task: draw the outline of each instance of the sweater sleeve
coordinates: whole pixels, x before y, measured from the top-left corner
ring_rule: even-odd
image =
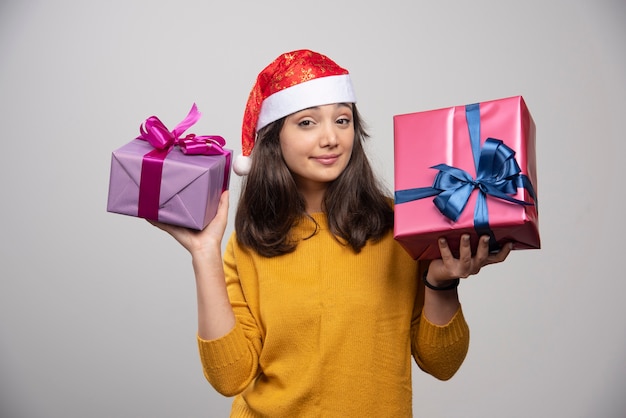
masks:
[[[421,312],[414,321],[412,328],[412,352],[418,366],[424,371],[441,380],[449,380],[458,371],[466,356],[469,346],[469,328],[464,318],[460,305],[458,310],[448,324],[441,326],[431,323]]]
[[[234,240],[231,236],[224,257],[224,267],[229,297],[236,319],[236,323],[233,329],[227,334],[215,340],[204,340],[197,336],[199,352],[204,374],[209,383],[221,394],[227,396],[233,396],[243,391],[256,376],[259,370],[259,357],[261,349],[261,336],[255,320],[248,307],[238,275],[235,263],[234,247]]]

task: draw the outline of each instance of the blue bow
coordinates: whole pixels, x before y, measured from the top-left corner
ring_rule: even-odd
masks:
[[[466,116],[476,171],[477,175],[475,179],[464,170],[444,164],[440,164],[430,167],[439,170],[431,187],[425,187],[395,191],[395,203],[399,204],[432,196],[437,196],[432,200],[441,213],[453,221],[457,221],[468,202],[470,195],[475,189],[479,190],[474,212],[474,226],[478,234],[491,236],[490,250],[494,251],[499,248],[494,235],[489,226],[489,218],[486,197],[488,195],[520,205],[534,205],[512,197],[520,187],[526,189],[536,203],[536,195],[529,178],[523,174],[515,158],[515,152],[499,139],[487,138],[481,150],[480,143],[480,113],[479,104],[466,105]]]

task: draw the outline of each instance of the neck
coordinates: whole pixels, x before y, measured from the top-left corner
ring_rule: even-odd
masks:
[[[304,185],[299,185],[299,189],[303,196],[305,201],[306,208],[306,212],[310,214],[322,212],[323,201],[327,188],[327,184],[316,184],[315,187],[307,187]]]
[[[308,214],[322,212],[322,209],[324,193],[322,192],[313,194],[309,193],[310,194],[304,194],[306,206],[306,210]]]

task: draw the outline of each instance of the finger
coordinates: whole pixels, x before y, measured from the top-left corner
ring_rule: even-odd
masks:
[[[216,217],[219,217],[220,220],[225,222],[225,220],[227,217],[229,206],[229,192],[230,191],[226,190],[221,194],[217,210]]]
[[[483,265],[490,255],[489,245],[490,241],[490,237],[488,235],[484,235],[480,237],[479,242],[474,260],[479,264]]]
[[[454,261],[454,256],[453,256],[449,247],[446,239],[442,237],[441,236],[438,240],[438,244],[441,256],[441,258],[444,264],[448,265],[452,262]]]
[[[170,234],[171,235],[176,236],[182,232],[187,230],[187,228],[180,226],[175,225],[161,222],[157,221],[148,220],[148,222],[160,229]]]
[[[498,263],[504,261],[508,256],[512,250],[513,248],[513,243],[507,243],[498,253],[490,255],[487,259],[484,265]]]
[[[166,232],[169,232],[172,225],[166,224],[162,222],[157,221],[148,219],[146,219],[148,223]]]
[[[226,191],[222,192],[218,205],[217,212],[204,231],[206,236],[212,236],[216,240],[221,241],[223,237],[227,224],[228,219],[229,197],[229,193],[226,189]]]
[[[462,269],[467,270],[471,267],[472,261],[472,254],[471,247],[470,238],[469,234],[463,234],[460,241],[459,254],[459,259]]]

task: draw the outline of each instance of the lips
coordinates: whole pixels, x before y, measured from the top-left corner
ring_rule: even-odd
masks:
[[[330,155],[325,155],[314,157],[312,158],[316,161],[324,165],[331,165],[335,163],[339,158],[339,155],[335,154],[328,154]]]

